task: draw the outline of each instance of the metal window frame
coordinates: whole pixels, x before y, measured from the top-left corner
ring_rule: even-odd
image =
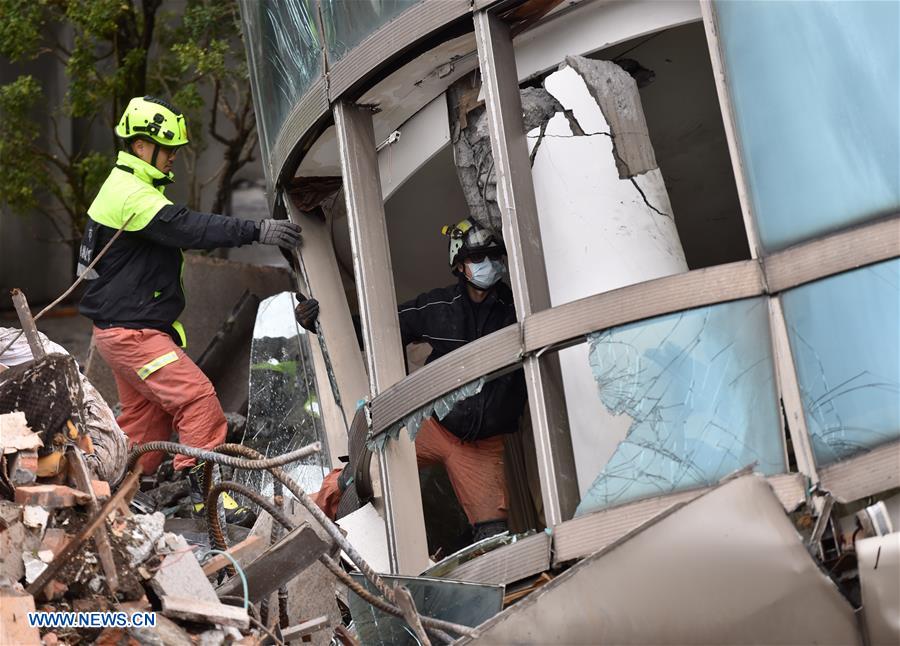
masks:
[[[368,371],[370,395],[374,397],[403,379],[405,371],[395,292],[371,110],[345,101],[338,101],[333,110],[339,150],[358,299]],[[415,575],[427,568],[428,556],[420,487],[409,484],[418,482],[418,471],[414,444],[407,435],[387,444],[378,454],[381,496],[383,505],[391,573]]]
[[[747,260],[692,271],[643,282],[588,297],[525,316],[521,321],[471,343],[422,368],[374,398],[371,403],[372,435],[377,436],[415,410],[468,382],[520,363],[526,357],[580,342],[587,334],[604,329],[698,307],[758,296],[775,296],[783,290],[857,268],[900,257],[900,213],[886,218],[795,246],[759,261]],[[833,252],[849,245],[858,252],[849,254]],[[801,268],[794,276],[786,278],[785,267]],[[773,279],[768,276],[777,272],[779,291],[772,289]]]
[[[699,0],[717,91],[751,255],[754,260],[689,272],[600,294],[555,308],[536,312],[529,301],[527,313],[516,324],[464,347],[391,386],[372,392],[372,430],[376,435],[413,410],[468,381],[522,362],[530,366],[532,383],[542,383],[538,354],[577,342],[589,331],[699,306],[765,294],[774,297],[771,320],[773,332],[786,326],[776,294],[789,288],[855,268],[900,256],[900,218],[894,215],[809,241],[769,255],[762,254],[728,87],[712,0]],[[486,1],[471,8],[466,0],[454,0],[438,11],[436,2],[418,4],[379,29],[335,64],[293,107],[272,145],[269,180],[276,184],[330,117],[329,102],[341,100],[383,71],[386,65],[470,11],[483,23],[482,41],[490,32],[490,13],[478,10],[497,6]],[[861,473],[878,472],[900,453],[900,443],[894,443],[857,457],[816,470],[814,462],[804,457],[806,474],[821,478],[822,486],[835,488],[838,496],[870,495],[891,478],[877,476],[875,483],[853,486],[853,480]],[[795,420],[804,420],[795,368],[789,352],[775,351],[780,385],[788,416]],[[794,440],[795,448],[810,439],[799,423],[790,425],[800,434]],[[492,145],[508,146],[502,127],[492,134]],[[514,208],[504,210],[504,230],[520,213]],[[525,277],[525,260],[517,257],[515,264]],[[524,295],[530,296],[535,286],[523,281]],[[370,68],[370,60],[382,60],[385,64]],[[488,105],[503,104],[496,95]],[[494,78],[495,92],[504,79]],[[547,421],[546,407],[538,405]]]
[[[491,11],[477,11],[474,16],[476,41],[482,78],[490,140],[497,180],[497,200],[501,215],[512,289],[519,321],[551,306],[537,209],[522,113],[522,106],[510,27]],[[573,516],[579,500],[575,464],[558,355],[530,355],[523,360],[523,364],[536,451],[545,523],[552,527]]]

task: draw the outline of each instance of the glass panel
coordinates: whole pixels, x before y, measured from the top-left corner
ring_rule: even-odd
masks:
[[[624,416],[630,421],[626,434],[583,498],[576,513],[581,514],[607,506],[712,483],[745,466],[755,464],[755,470],[764,474],[782,473],[786,469],[779,408],[771,352],[767,299],[755,298],[677,313],[596,333],[590,336],[590,363],[604,409],[614,417]]]
[[[402,585],[409,589],[419,614],[472,627],[477,626],[501,611],[505,586],[450,581],[436,578],[395,576],[381,575],[389,586]],[[403,620],[377,610],[351,591],[348,593],[350,609],[361,643],[368,646],[383,645],[387,646],[404,645],[414,646],[419,642]],[[360,573],[352,573],[353,578],[368,590],[374,592],[374,587]]]
[[[316,0],[240,0],[241,13],[255,99],[263,158],[267,159],[281,126],[294,104],[322,73],[321,41],[316,20]]]
[[[721,2],[715,2],[719,20],[719,32],[751,196],[763,247],[770,252],[821,234],[900,209],[900,38],[900,2]]]
[[[350,2],[343,0],[322,0],[321,5],[328,59],[331,65],[360,43],[369,35],[409,8],[423,0],[357,0]]]
[[[251,348],[248,416],[242,443],[269,457],[284,454],[317,441],[323,442],[320,453],[285,466],[284,470],[307,491],[317,491],[331,466],[328,455],[326,434],[320,412],[309,334],[295,323],[293,312],[296,302],[292,293],[285,292],[264,300],[259,306]],[[240,471],[240,480],[268,497],[272,495],[272,480],[266,471]]]
[[[900,260],[893,260],[828,278],[789,291],[781,296],[808,427],[817,461],[821,466],[853,455],[889,441],[900,439]]]

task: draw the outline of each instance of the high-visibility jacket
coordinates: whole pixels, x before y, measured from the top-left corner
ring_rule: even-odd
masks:
[[[80,312],[100,328],[119,327],[134,329],[156,329],[170,334],[180,346],[187,346],[183,327],[177,319],[185,307],[185,296],[181,277],[183,269],[183,249],[211,249],[249,244],[258,239],[259,229],[255,221],[193,211],[181,205],[174,204],[164,196],[165,186],[173,181],[173,175],[164,173],[135,156],[123,151],[119,153],[116,164],[88,210],[89,219],[79,253],[79,275],[127,221],[123,232],[88,275],[88,287],[80,303]]]
[[[475,303],[469,298],[465,280],[460,278],[456,285],[434,289],[398,307],[401,336],[404,345],[413,342],[427,342],[433,347],[426,364],[455,350],[470,342],[515,323],[516,317],[511,291],[505,283],[501,282],[491,289],[481,303]],[[440,423],[456,436],[465,441],[473,441],[518,430],[518,420],[524,409],[526,390],[523,371],[519,369],[486,382],[479,393],[455,403]]]

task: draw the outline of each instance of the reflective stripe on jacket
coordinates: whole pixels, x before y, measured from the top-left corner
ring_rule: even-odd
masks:
[[[183,269],[183,249],[211,249],[251,244],[258,236],[256,223],[249,220],[197,212],[173,203],[164,196],[164,187],[174,179],[135,156],[123,151],[119,153],[116,166],[110,173],[88,211],[89,218],[79,253],[79,274],[83,271],[123,224],[128,223],[124,231],[87,277],[88,287],[80,303],[80,312],[101,328],[155,329],[169,333],[182,348],[187,344],[183,329],[177,319],[186,305],[181,277]]]

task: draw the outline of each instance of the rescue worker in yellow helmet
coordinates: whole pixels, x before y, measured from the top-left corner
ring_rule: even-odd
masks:
[[[439,464],[446,469],[456,496],[472,527],[472,534],[475,541],[507,530],[507,491],[504,467],[504,435],[517,431],[526,400],[524,375],[521,369],[487,381],[478,392],[456,403],[440,419],[436,413],[423,422],[415,439],[417,462],[420,467]],[[430,290],[399,306],[398,315],[402,343],[427,342],[432,348],[426,364],[470,343],[517,321],[511,290],[501,279],[506,271],[504,260],[506,250],[503,241],[472,219],[467,218],[455,224],[444,227],[441,232],[448,237],[448,261],[450,270],[457,278],[456,284]],[[335,517],[349,475],[336,469],[327,475],[320,490],[312,499],[331,517]],[[307,331],[314,332],[320,306],[314,298],[302,299],[295,309],[295,318]]]
[[[184,249],[211,249],[246,245],[256,242],[291,249],[300,243],[300,226],[284,220],[255,221],[195,211],[166,199],[164,188],[175,180],[171,169],[179,148],[189,143],[185,116],[164,100],[147,96],[132,98],[114,131],[124,144],[115,165],[89,209],[89,217],[78,256],[80,275],[121,227],[125,229],[86,277],[88,286],[79,306],[82,314],[94,322],[93,343],[114,374],[123,411],[117,421],[133,444],[170,439],[173,430],[178,432],[180,443],[199,448],[211,448],[225,441],[227,427],[224,414],[211,382],[184,352],[187,342],[184,328],[177,319],[185,307],[185,296],[181,279]],[[203,512],[201,468],[194,459],[179,454],[174,461],[175,470],[189,469],[195,513]],[[253,513],[229,497],[225,501],[226,521],[246,525],[252,523]],[[164,456],[160,451],[143,456],[141,464],[144,473],[154,473]]]

